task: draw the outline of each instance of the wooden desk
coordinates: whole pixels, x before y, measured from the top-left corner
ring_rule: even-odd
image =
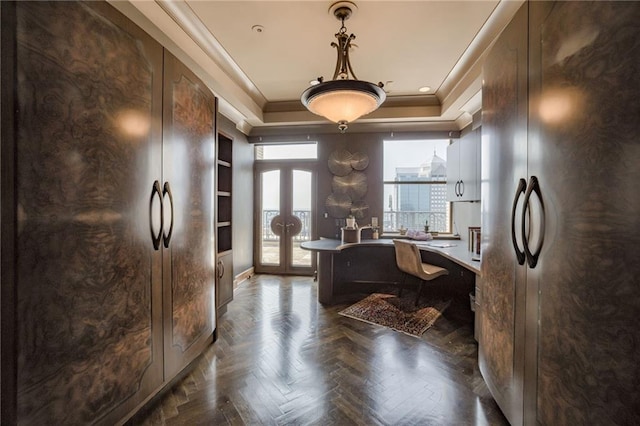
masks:
[[[403,275],[396,266],[394,245],[392,239],[363,240],[359,243],[342,244],[340,240],[327,239],[302,242],[301,248],[317,252],[318,256],[318,299],[320,303],[327,304],[337,303],[349,300],[353,294],[357,295],[367,289],[371,291],[400,281]],[[476,275],[480,275],[480,262],[472,260],[472,254],[468,250],[465,242],[457,240],[436,240],[432,241],[415,241],[422,253],[423,261],[449,269],[449,276],[438,278],[439,283],[449,287],[460,297],[468,298],[469,291],[474,291]]]

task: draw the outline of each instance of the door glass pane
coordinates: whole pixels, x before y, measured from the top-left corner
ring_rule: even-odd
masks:
[[[280,237],[284,232],[284,225],[283,220],[280,215],[280,170],[273,170],[261,173],[261,206],[262,206],[260,227],[261,231],[261,256],[260,263],[264,265],[280,265]]]
[[[317,159],[317,143],[305,143],[303,144],[264,145],[255,147],[255,159],[259,161],[262,160],[287,159]]]
[[[293,170],[293,175],[292,193],[293,197],[292,204],[293,208],[292,219],[288,224],[290,231],[289,235],[291,238],[291,266],[302,266],[309,267],[312,263],[312,252],[301,249],[300,244],[311,239],[311,218],[312,172],[301,170]]]

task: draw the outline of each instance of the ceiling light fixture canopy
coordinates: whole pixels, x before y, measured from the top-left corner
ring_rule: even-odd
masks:
[[[332,80],[324,82],[322,76],[317,79],[318,83],[309,87],[302,93],[301,100],[305,107],[313,113],[324,117],[338,124],[339,129],[343,134],[350,123],[361,117],[374,111],[383,103],[386,98],[382,81],[377,84],[358,80],[353,71],[349,57],[349,51],[351,47],[351,41],[355,39],[355,34],[348,35],[344,23],[353,13],[352,8],[356,5],[350,2],[342,1],[334,4],[331,8],[335,17],[341,21],[341,27],[335,35],[339,43],[332,42],[331,46],[337,48],[337,61],[335,71]]]

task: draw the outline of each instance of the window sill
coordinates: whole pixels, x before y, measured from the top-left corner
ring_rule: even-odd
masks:
[[[447,233],[438,233],[438,235],[432,237],[435,240],[460,240],[460,235],[458,235]],[[401,235],[400,233],[386,232],[379,237],[382,239],[409,239],[409,237],[405,235]]]

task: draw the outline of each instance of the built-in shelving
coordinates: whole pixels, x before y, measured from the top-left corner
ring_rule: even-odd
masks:
[[[233,300],[233,283],[232,230],[232,183],[233,171],[232,167],[233,159],[233,140],[229,137],[222,133],[218,133],[216,163],[216,242],[217,252],[216,256],[217,280],[217,298],[218,316],[226,311],[226,305]]]

